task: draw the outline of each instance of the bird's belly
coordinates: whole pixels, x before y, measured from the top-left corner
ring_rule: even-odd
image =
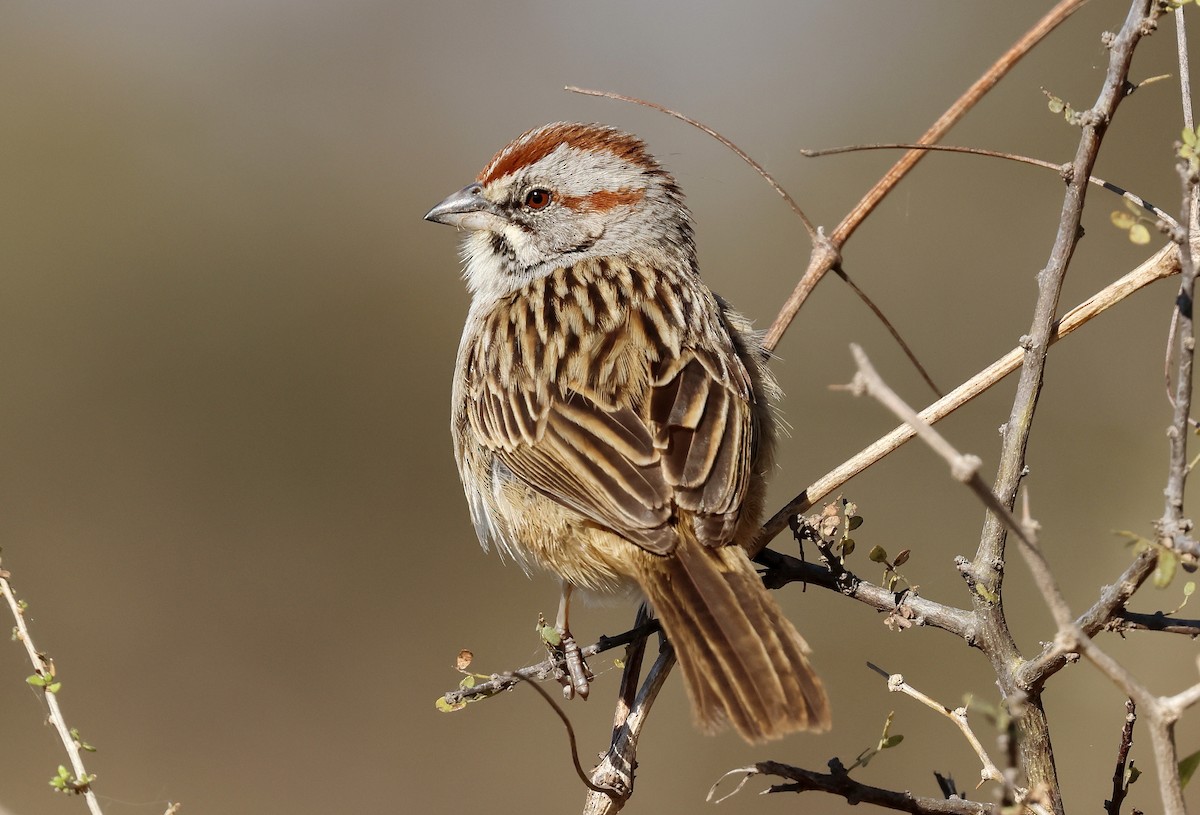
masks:
[[[651,556],[629,541],[590,522],[576,512],[522,484],[509,482],[496,490],[489,503],[497,531],[504,539],[501,545],[527,564],[555,575],[597,599],[607,596],[633,596],[639,592],[634,564],[639,557]]]

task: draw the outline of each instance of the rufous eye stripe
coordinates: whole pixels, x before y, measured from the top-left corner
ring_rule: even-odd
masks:
[[[641,189],[632,189],[623,187],[615,190],[601,190],[585,196],[560,196],[559,200],[562,205],[573,210],[581,212],[606,212],[618,206],[635,204],[644,197],[645,191]]]
[[[602,125],[592,124],[557,123],[543,126],[527,132],[499,151],[477,177],[477,181],[487,184],[540,161],[562,145],[581,150],[609,152],[631,163],[644,166],[647,170],[657,169],[657,163],[646,154],[643,142],[635,136]]]

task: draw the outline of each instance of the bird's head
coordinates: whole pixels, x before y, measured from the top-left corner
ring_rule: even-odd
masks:
[[[499,151],[471,184],[442,201],[425,215],[425,219],[470,231],[464,243],[465,277],[473,294],[491,299],[508,294],[560,267],[597,257],[616,257],[650,263],[690,263],[695,253],[690,218],[676,183],[647,152],[640,138],[603,125],[556,123],[530,130]]]

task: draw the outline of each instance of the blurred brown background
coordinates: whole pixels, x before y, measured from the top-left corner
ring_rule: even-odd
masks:
[[[759,179],[708,137],[651,111],[562,92],[568,83],[640,95],[691,113],[725,133],[768,167],[818,222],[831,228],[896,155],[877,152],[806,161],[797,148],[912,139],[1051,4],[1023,3],[665,2],[177,2],[8,0],[0,27],[0,247],[4,248],[0,327],[0,542],[40,645],[58,660],[68,720],[102,750],[89,761],[109,815],[155,813],[177,799],[188,813],[575,812],[582,801],[560,724],[533,694],[521,691],[450,716],[434,712],[434,698],[457,683],[454,654],[471,647],[478,671],[506,670],[537,658],[535,615],[554,611],[556,588],[478,551],[454,470],[447,427],[450,374],[467,297],[458,278],[455,233],[420,221],[427,208],[471,179],[497,148],[528,127],[559,119],[611,122],[642,134],[690,194],[707,281],[765,327],[802,269],[809,249],[799,224]],[[886,310],[944,386],[952,386],[1013,346],[1023,331],[1056,226],[1062,187],[1054,173],[974,157],[931,155],[848,244],[844,266]],[[876,613],[822,591],[793,586],[780,597],[810,639],[833,695],[835,732],[759,748],[693,731],[677,677],[652,715],[631,812],[692,813],[723,771],[769,757],[820,770],[832,754],[848,762],[874,741],[889,709],[905,742],[856,774],[865,782],[935,795],[934,768],[973,788],[979,766],[951,724],[886,689],[864,662],[876,662],[952,706],[966,693],[996,700],[986,661],[938,630],[889,634]],[[1168,409],[1160,387],[1162,349],[1175,287],[1168,282],[1140,295],[1055,349],[1030,451],[1032,497],[1048,554],[1077,609],[1130,558],[1113,529],[1147,530],[1161,511]],[[847,342],[859,341],[902,394],[922,405],[930,398],[878,324],[838,280],[826,280],[778,349],[791,427],[770,502],[776,506],[894,424],[877,406],[825,388],[852,375]],[[866,518],[858,543],[914,551],[905,572],[930,598],[968,603],[950,558],[974,551],[983,511],[925,450],[911,446],[846,487]],[[948,139],[1066,161],[1078,134],[1047,109],[1042,87],[1082,108],[1095,100],[1107,58],[1099,34],[1122,23],[1126,3],[1094,0],[1021,64]],[[0,802],[18,814],[83,812],[82,802],[51,794],[46,783],[62,759],[19,646],[0,650]],[[1068,806],[1096,811],[1107,796],[1123,699],[1087,665],[1056,677],[1047,698]],[[1178,195],[1170,148],[1181,125],[1175,80],[1146,87],[1121,107],[1097,172],[1175,211]],[[1094,189],[1063,305],[1072,306],[1149,255],[1107,224],[1117,199]],[[1194,681],[1194,646],[1185,639],[1145,634],[1103,642],[1161,692]],[[953,441],[994,464],[1011,381],[944,424]],[[585,761],[605,746],[617,672],[602,658],[594,700],[570,705]],[[1009,580],[1012,621],[1027,652],[1053,630],[1016,559]],[[721,806],[734,812],[843,811],[840,801],[744,793]],[[1170,23],[1139,49],[1133,78],[1175,71]],[[623,630],[632,608],[579,612],[580,638]],[[1175,607],[1180,585],[1138,598],[1141,609]],[[1150,775],[1134,788],[1133,806],[1158,808]],[[1192,721],[1178,729],[1184,754],[1200,747]],[[1133,756],[1150,770],[1143,738]]]

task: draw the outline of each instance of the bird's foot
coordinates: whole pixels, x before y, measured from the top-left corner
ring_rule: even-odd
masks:
[[[538,631],[547,650],[557,661],[554,677],[562,687],[564,697],[569,700],[577,696],[586,700],[590,691],[590,682],[594,677],[583,658],[580,647],[571,633],[565,627],[548,625],[543,617],[539,617]]]
[[[580,648],[574,638],[568,630],[560,631],[562,653],[566,669],[559,681],[562,685],[564,698],[570,700],[577,695],[581,698],[586,700],[590,691],[590,682],[594,677],[583,658]]]

